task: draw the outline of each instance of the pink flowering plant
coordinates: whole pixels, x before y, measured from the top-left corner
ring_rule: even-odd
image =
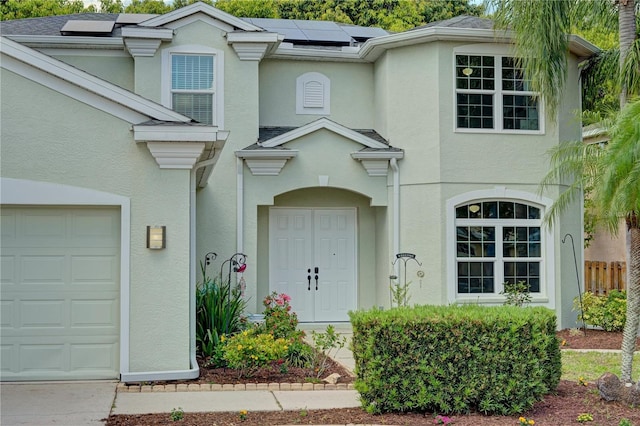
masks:
[[[301,337],[300,332],[296,331],[298,323],[297,315],[291,311],[290,303],[291,297],[284,293],[273,292],[263,300],[265,320],[263,326],[264,332],[272,334],[274,338],[295,339]]]
[[[449,417],[440,415],[437,415],[434,419],[434,424],[439,425],[447,425],[453,423],[453,419]]]

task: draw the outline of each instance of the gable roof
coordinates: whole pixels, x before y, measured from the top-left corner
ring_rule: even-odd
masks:
[[[267,140],[257,142],[258,147],[271,148],[275,148],[316,131],[323,129],[328,130],[360,144],[366,148],[383,149],[387,149],[392,148],[386,143],[372,138],[364,134],[341,125],[325,117],[323,117],[300,127],[293,128]],[[367,133],[371,135],[372,129]],[[289,128],[280,128],[284,130]]]
[[[214,7],[201,2],[197,2],[179,9],[177,9],[146,21],[139,25],[149,27],[155,27],[165,25],[198,13],[202,13],[241,30],[248,31],[264,31],[263,29]]]
[[[42,84],[76,99],[136,124],[153,119],[164,121],[183,123],[191,123],[192,119],[129,91],[37,51],[1,36],[0,41],[0,51],[5,57],[1,64],[2,68],[16,72],[24,77]],[[24,65],[41,72],[28,72],[24,70]],[[122,107],[129,112],[123,111]]]

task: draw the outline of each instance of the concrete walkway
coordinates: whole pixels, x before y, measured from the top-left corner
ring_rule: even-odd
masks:
[[[67,426],[84,425],[99,425],[105,423],[101,421],[109,416],[115,398],[117,382],[113,381],[94,381],[88,382],[0,383],[0,422],[1,426],[16,425],[63,425]]]
[[[347,408],[361,406],[358,393],[354,390],[325,390],[321,391],[219,391],[185,392],[118,393],[112,413],[116,414],[170,413],[172,409],[180,408],[185,412],[221,412],[247,410],[252,412],[259,411]]]

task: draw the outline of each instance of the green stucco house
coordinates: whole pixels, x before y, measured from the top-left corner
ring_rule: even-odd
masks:
[[[87,14],[1,22],[1,201],[2,207],[1,380],[121,379],[128,382],[196,377],[194,317],[194,294],[201,262],[209,251],[219,253],[209,272],[217,273],[221,260],[239,251],[247,255],[247,267],[242,275],[249,312],[261,312],[261,300],[272,291],[288,293],[301,322],[330,323],[348,321],[347,311],[390,306],[389,276],[399,274],[396,253],[413,253],[419,262],[406,263],[412,304],[503,303],[503,282],[527,281],[535,304],[556,310],[560,327],[574,326],[576,314],[570,310],[577,288],[572,248],[561,241],[568,232],[580,242],[582,233],[581,205],[576,205],[550,228],[542,224],[543,215],[564,187],[559,185],[540,197],[536,187],[548,168],[547,150],[560,142],[579,138],[582,130],[574,112],[580,110],[579,62],[597,49],[579,37],[571,37],[567,91],[557,117],[548,117],[511,57],[511,34],[494,32],[490,20],[462,16],[401,33],[323,22],[238,18],[199,2],[163,15]],[[153,238],[155,230],[165,231],[159,242]]]

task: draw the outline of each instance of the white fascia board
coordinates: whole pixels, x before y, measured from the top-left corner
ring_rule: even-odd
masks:
[[[271,150],[267,149],[254,149],[252,150],[243,150],[235,151],[235,155],[239,158],[246,159],[288,159],[292,158],[297,157],[299,150],[291,150],[275,149]]]
[[[580,58],[585,59],[601,51],[598,47],[591,43],[581,37],[574,35],[568,35],[570,51]]]
[[[512,33],[507,31],[498,31],[483,29],[472,29],[441,27],[426,27],[428,28],[419,29],[373,38],[366,41],[362,46],[360,50],[360,57],[370,61],[375,61],[382,53],[388,49],[442,40],[451,41],[470,41],[492,43],[512,43]]]
[[[171,29],[161,28],[157,29],[136,27],[122,27],[122,37],[125,38],[129,37],[133,38],[156,39],[162,40],[169,41],[173,39],[173,30]]]
[[[404,151],[374,151],[376,152],[369,151],[361,152],[363,151],[352,152],[351,155],[352,158],[358,160],[385,160],[394,158],[396,159],[400,159],[404,158]]]
[[[347,128],[324,117],[317,120],[264,142],[259,144],[263,147],[276,147],[321,129],[327,129],[348,139],[352,140],[370,148],[388,148],[388,145],[365,136],[353,130]]]
[[[164,25],[184,18],[197,13],[203,13],[212,17],[213,18],[245,31],[263,31],[263,29],[247,22],[232,15],[222,11],[214,7],[201,2],[198,2],[151,19],[139,24],[141,26],[155,27]]]
[[[48,47],[67,47],[71,48],[75,47],[89,49],[122,49],[124,45],[122,37],[104,37],[60,36],[32,35],[7,35],[3,38],[12,40],[20,44],[30,46],[39,45],[45,45]]]
[[[134,140],[137,142],[146,142],[150,141],[157,142],[213,142],[220,140],[218,134],[218,127],[189,126],[181,125],[171,126],[173,125],[149,125],[142,124],[133,126],[134,134]]]
[[[104,80],[100,79],[85,72],[20,44],[2,37],[0,41],[0,52],[16,60],[43,71],[87,91],[124,106],[139,113],[161,121],[191,122],[191,119],[172,110],[119,87]],[[1,67],[5,67],[4,60]]]
[[[352,46],[344,46],[339,50],[320,49],[295,47],[292,43],[281,43],[275,51],[269,55],[269,58],[280,59],[292,59],[309,60],[332,61],[359,62],[365,62],[359,54],[360,48]]]
[[[278,33],[270,32],[242,32],[234,31],[226,34],[227,39],[228,43],[233,43],[237,42],[246,43],[274,43],[278,42]]]

